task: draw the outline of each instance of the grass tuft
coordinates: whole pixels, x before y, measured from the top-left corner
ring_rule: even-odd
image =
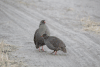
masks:
[[[96,34],[100,34],[100,22],[96,22],[90,19],[91,18],[85,19],[87,18],[83,18],[82,17],[81,22],[85,22],[83,24],[84,27],[83,30],[88,31],[92,31],[98,33]]]
[[[8,56],[10,52],[14,51],[15,49],[16,51],[16,47],[15,46],[4,43],[4,42],[3,40],[0,44],[0,67],[27,67],[22,63],[24,62],[18,62],[14,60],[10,60]]]

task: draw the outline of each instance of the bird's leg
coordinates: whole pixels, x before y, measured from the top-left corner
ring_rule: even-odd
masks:
[[[55,51],[55,56],[57,53],[57,51]]]
[[[54,51],[50,54],[52,54],[56,51]]]
[[[39,48],[39,53],[40,51],[40,46]]]
[[[43,52],[44,50],[42,45],[42,47]]]

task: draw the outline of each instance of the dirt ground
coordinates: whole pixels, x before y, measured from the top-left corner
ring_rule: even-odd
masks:
[[[12,51],[8,54],[4,54],[4,56],[8,55],[8,60],[6,56],[6,60],[13,61],[15,62],[11,64],[15,64],[18,65],[14,67],[100,67],[100,6],[100,1],[98,0],[0,0],[0,44],[2,43],[2,39],[6,44],[12,45],[17,48],[16,50]],[[34,34],[36,30],[39,26],[39,24],[41,20],[46,20],[46,24],[50,30],[51,36],[55,36],[61,39],[66,45],[67,53],[63,53],[62,51],[58,51],[57,54],[58,55],[50,54],[53,51],[49,49],[48,49],[46,45],[44,47],[45,52],[39,51],[39,50],[35,48],[35,45],[33,41]],[[2,49],[1,51],[0,60],[2,60]],[[0,62],[4,64],[6,62]],[[3,65],[6,67],[9,67],[9,65],[7,66]],[[0,46],[1,50],[3,47]],[[9,49],[9,46],[5,46],[8,47]]]

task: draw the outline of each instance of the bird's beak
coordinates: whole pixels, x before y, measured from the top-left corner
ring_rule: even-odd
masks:
[[[43,37],[42,35],[41,37]]]
[[[46,23],[45,20],[44,23]]]

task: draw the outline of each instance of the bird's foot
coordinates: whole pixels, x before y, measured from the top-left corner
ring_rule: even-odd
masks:
[[[41,49],[42,52],[47,52],[43,50],[45,49]]]
[[[50,54],[52,54],[56,51],[54,51]]]
[[[53,54],[55,52],[55,56],[57,53],[57,51],[53,51],[51,54]]]
[[[55,53],[56,56],[57,52],[57,50]]]

